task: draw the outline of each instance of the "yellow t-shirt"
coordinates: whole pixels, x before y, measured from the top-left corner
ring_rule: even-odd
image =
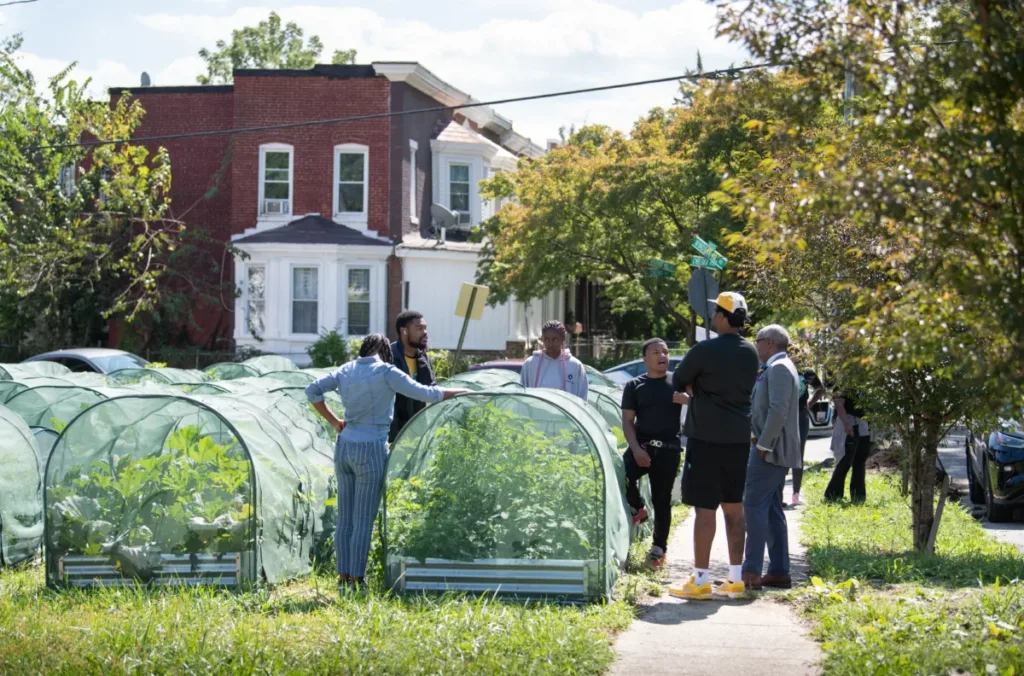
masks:
[[[417,359],[414,357],[410,357],[407,355],[405,355],[405,359],[410,377],[415,378],[417,374]]]

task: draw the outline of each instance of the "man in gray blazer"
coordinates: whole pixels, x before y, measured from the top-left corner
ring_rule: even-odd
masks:
[[[788,469],[801,467],[799,424],[799,376],[787,353],[791,338],[784,327],[771,325],[760,330],[756,339],[758,355],[765,367],[757,379],[752,398],[752,436],[743,503],[747,531],[743,571],[743,576],[747,589],[764,587],[791,588],[787,525],[782,500],[783,488]],[[761,577],[766,544],[769,556],[768,574]]]

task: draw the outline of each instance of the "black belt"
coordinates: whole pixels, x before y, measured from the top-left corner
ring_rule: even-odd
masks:
[[[681,452],[682,448],[678,441],[670,442],[666,442],[661,440],[653,439],[645,442],[641,442],[641,446],[645,451],[649,447],[653,449],[672,451],[677,451]]]

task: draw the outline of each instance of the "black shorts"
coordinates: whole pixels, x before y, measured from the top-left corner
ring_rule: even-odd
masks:
[[[686,449],[681,484],[682,502],[693,507],[708,509],[717,509],[721,503],[742,503],[750,450],[750,443],[714,443],[689,438]]]

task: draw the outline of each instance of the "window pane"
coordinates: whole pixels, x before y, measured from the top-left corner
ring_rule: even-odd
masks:
[[[265,267],[260,266],[248,268],[248,288],[246,314],[248,332],[263,336],[265,332]]]
[[[458,182],[469,183],[469,165],[450,165],[450,182]]]
[[[366,269],[349,269],[349,278],[348,297],[349,301],[369,301],[370,297],[370,270]]]
[[[250,299],[256,299],[263,300],[265,291],[265,268],[261,266],[248,267],[248,294]]]
[[[469,203],[469,196],[468,189],[451,185],[450,208],[454,211],[460,211],[467,212],[470,210]]]
[[[364,192],[362,184],[344,184],[339,186],[339,213],[350,212],[362,213],[364,210],[363,196]]]
[[[369,302],[350,302],[348,306],[348,333],[351,335],[365,335],[369,334],[370,306]]]
[[[265,179],[268,181],[288,182],[289,178],[289,173],[287,169],[268,169],[265,173]]]
[[[264,187],[264,199],[289,199],[289,187],[288,183],[266,183]]]
[[[293,300],[317,300],[318,296],[318,268],[293,268]]]
[[[293,305],[292,334],[317,334],[317,309],[318,303],[315,301],[303,301],[295,300]]]
[[[362,182],[364,177],[364,167],[365,155],[361,154],[343,153],[339,155],[339,181],[357,181]]]
[[[268,169],[283,169],[287,171],[289,164],[289,152],[267,152],[265,155],[265,167]]]

